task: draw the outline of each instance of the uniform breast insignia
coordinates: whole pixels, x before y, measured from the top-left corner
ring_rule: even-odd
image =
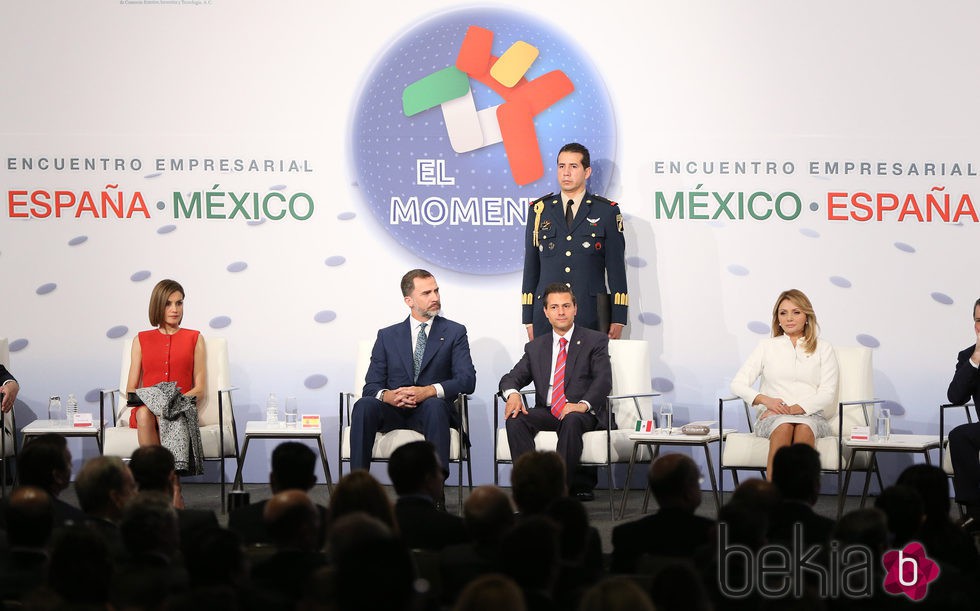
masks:
[[[532,237],[533,246],[538,246],[538,233],[541,222],[541,215],[544,208],[544,203],[540,200],[545,198],[541,198],[533,203],[533,209],[535,213],[534,225],[534,229]]]
[[[555,248],[555,244],[554,242],[550,242],[548,245],[549,250],[553,250]]]
[[[600,219],[601,218],[588,218],[587,216],[586,220],[590,225],[595,226],[596,226]]]
[[[550,220],[546,219],[541,223],[541,227],[540,227],[542,231],[549,231],[551,228],[552,224]]]
[[[591,243],[587,241],[582,243],[583,248],[587,248],[586,249],[590,248],[591,244]]]
[[[596,242],[595,244],[595,248],[598,252],[599,251],[602,249],[602,246],[600,242]]]

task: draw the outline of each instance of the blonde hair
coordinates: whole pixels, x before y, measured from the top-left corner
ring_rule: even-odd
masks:
[[[176,281],[168,279],[164,279],[156,284],[151,294],[148,311],[150,325],[158,328],[164,320],[164,316],[168,299],[171,294],[176,291],[181,293],[182,298],[186,296],[183,287]]]
[[[807,296],[801,291],[797,289],[789,289],[780,293],[773,307],[772,314],[772,336],[777,337],[784,334],[783,329],[779,326],[778,315],[780,305],[784,300],[788,300],[802,310],[806,316],[806,321],[802,338],[803,346],[807,353],[813,353],[816,348],[819,329],[813,307]]]

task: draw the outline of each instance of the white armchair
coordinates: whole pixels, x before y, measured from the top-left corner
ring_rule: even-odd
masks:
[[[581,464],[585,466],[605,467],[608,473],[610,514],[614,516],[613,497],[615,488],[612,467],[616,463],[629,463],[634,443],[629,439],[637,420],[652,419],[652,400],[660,394],[652,392],[648,341],[640,340],[610,340],[609,351],[612,370],[612,392],[607,398],[609,408],[606,413],[615,417],[618,428],[592,431],[584,434]],[[494,419],[496,430],[494,449],[494,483],[499,485],[499,465],[513,462],[505,427],[501,426],[501,408],[502,398],[498,392],[494,398]],[[539,451],[555,451],[557,446],[557,432],[543,431],[535,435],[535,449]],[[649,451],[645,448],[638,460],[649,460]],[[534,394],[530,391],[522,391],[525,401],[528,394]]]
[[[338,452],[339,458],[339,477],[343,477],[345,463],[350,463],[351,457],[350,435],[351,429],[351,412],[354,404],[361,396],[361,392],[370,363],[370,358],[375,340],[363,340],[358,343],[357,357],[354,375],[354,385],[357,390],[353,392],[341,392],[339,396],[339,414],[340,432]],[[460,417],[460,428],[450,428],[450,462],[458,465],[458,505],[461,512],[463,497],[463,472],[465,466],[468,489],[472,489],[472,473],[468,403],[468,397],[460,394],[455,400],[454,405]],[[372,452],[372,462],[387,462],[395,449],[410,442],[426,440],[422,433],[408,429],[396,429],[386,433],[377,432]]]
[[[231,457],[237,462],[239,454],[238,436],[231,395],[230,374],[227,340],[223,338],[205,337],[207,359],[206,372],[206,396],[197,403],[198,417],[201,432],[204,460],[221,462],[220,473],[222,511],[225,510],[225,488],[226,482],[225,459]],[[100,421],[104,427],[103,454],[128,459],[139,446],[136,429],[130,428],[129,423],[131,408],[126,405],[127,395],[126,390],[130,366],[133,338],[123,342],[119,387],[100,391]],[[108,397],[111,410],[111,422],[106,422],[106,401]]]
[[[0,417],[0,478],[3,482],[0,486],[0,496],[6,495],[7,479],[7,460],[12,457],[15,461],[18,453],[16,434],[16,425],[14,408]],[[9,369],[9,346],[7,338],[0,338],[0,363]]]
[[[841,485],[840,476],[850,460],[850,453],[842,451],[842,437],[849,434],[853,426],[870,426],[875,405],[884,401],[873,399],[873,373],[871,349],[864,347],[835,347],[840,372],[837,411],[829,422],[836,435],[818,439],[816,445],[820,458],[822,471],[838,474],[838,495]],[[722,493],[724,489],[723,473],[726,469],[732,473],[733,483],[738,486],[738,470],[757,470],[765,474],[770,440],[754,435],[755,409],[736,397],[719,399],[719,428],[724,429],[725,406],[736,402],[742,406],[748,426],[748,432],[733,432],[723,437],[719,470]],[[866,454],[861,454],[851,469],[858,470],[873,469],[881,487],[881,478],[876,468],[868,464]]]

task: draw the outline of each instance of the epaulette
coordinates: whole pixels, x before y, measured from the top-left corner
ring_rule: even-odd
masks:
[[[551,192],[534,200],[529,202],[529,206],[533,206],[535,204],[551,197],[555,195],[555,192]]]
[[[594,194],[590,194],[591,198],[600,202],[608,204],[612,206],[616,206],[619,204],[602,196]]]

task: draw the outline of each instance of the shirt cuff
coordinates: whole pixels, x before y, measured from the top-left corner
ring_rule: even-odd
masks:
[[[503,391],[502,390],[502,395],[505,400],[509,399],[510,396],[518,392],[516,389],[507,389]]]
[[[381,389],[375,396],[376,400],[383,401],[382,397],[384,393],[388,391],[390,389]]]
[[[445,399],[445,393],[443,388],[440,383],[435,383],[431,385],[434,387],[436,393],[436,397],[441,399]]]

